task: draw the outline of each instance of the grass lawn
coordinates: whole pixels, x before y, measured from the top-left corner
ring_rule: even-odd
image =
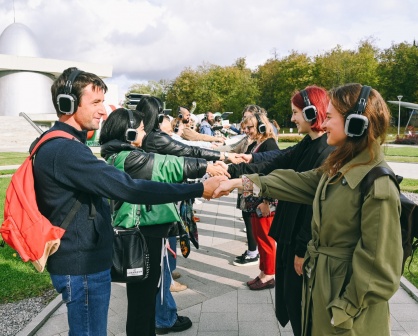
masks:
[[[416,252],[412,260],[412,262],[410,266],[410,272],[408,269],[410,258],[406,260],[403,277],[404,276],[409,281],[417,288],[418,288],[418,252]]]
[[[3,247],[0,247],[0,304],[8,303],[21,300],[25,298],[41,296],[46,290],[53,288],[50,279],[48,272],[45,271],[42,273],[37,272],[31,263],[23,263],[14,250],[7,245]],[[3,214],[6,189],[10,182],[11,177],[0,178],[0,213]]]
[[[31,263],[23,263],[19,257],[13,249],[6,245],[1,249],[0,260],[0,270],[1,274],[0,279],[0,304],[8,303],[18,301],[27,298],[41,296],[47,289],[53,289],[49,275],[46,271],[42,273],[37,272]]]

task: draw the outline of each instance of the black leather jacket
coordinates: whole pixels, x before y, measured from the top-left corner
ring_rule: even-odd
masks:
[[[154,153],[147,153],[139,149],[119,140],[113,140],[106,143],[101,146],[101,156],[106,160],[113,154],[128,150],[132,151],[127,158],[125,162],[125,170],[131,177],[151,180],[152,173],[154,162]],[[183,176],[184,180],[188,178],[193,179],[200,178],[206,173],[207,165],[207,161],[201,158],[185,157],[183,167]]]
[[[168,154],[177,156],[188,157],[200,158],[204,159],[208,161],[215,161],[220,159],[220,152],[216,151],[193,146],[189,146],[173,139],[166,133],[158,129],[155,129],[145,136],[142,143],[142,149],[147,152],[151,153],[150,152],[162,154]]]

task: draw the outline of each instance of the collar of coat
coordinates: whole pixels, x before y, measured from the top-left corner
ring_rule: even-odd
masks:
[[[372,151],[374,154],[374,159],[369,162],[370,158],[369,150],[367,148],[346,164],[338,172],[343,175],[349,186],[353,189],[357,187],[357,186],[367,174],[370,170],[381,163],[384,159],[384,155],[380,145],[377,141],[372,144]],[[353,166],[353,165],[361,164],[351,169],[349,168]]]

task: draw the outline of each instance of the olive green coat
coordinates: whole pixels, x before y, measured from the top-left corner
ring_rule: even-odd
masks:
[[[401,233],[399,220],[400,208],[399,193],[394,183],[386,176],[378,178],[363,201],[359,188],[361,180],[375,165],[387,166],[379,145],[375,143],[374,150],[377,157],[370,163],[355,167],[347,171],[352,164],[368,162],[370,157],[367,151],[361,153],[339,171],[344,177],[337,181],[337,176],[329,178],[315,170],[299,173],[289,170],[277,170],[266,176],[251,175],[247,176],[255,183],[255,194],[260,187],[260,194],[265,197],[270,197],[293,202],[313,204],[312,239],[309,243],[304,266],[304,287],[302,315],[303,335],[323,336],[328,335],[372,335],[381,336],[390,335],[390,317],[388,300],[398,290],[401,275],[402,253]]]

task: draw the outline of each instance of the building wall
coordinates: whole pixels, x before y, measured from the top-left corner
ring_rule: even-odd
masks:
[[[22,71],[0,71],[0,116],[18,116],[21,111],[30,114],[56,113],[51,101],[51,96],[50,89],[53,82],[52,76],[42,73]]]

